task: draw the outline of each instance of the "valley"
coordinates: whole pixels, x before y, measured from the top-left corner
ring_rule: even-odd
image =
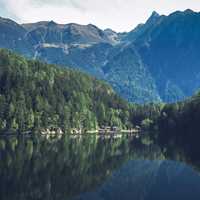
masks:
[[[7,200],[114,200],[130,200],[134,199],[147,200],[189,200],[199,200],[200,170],[199,149],[200,133],[200,36],[200,13],[187,9],[183,11],[177,11],[165,15],[161,15],[154,11],[148,19],[131,30],[126,32],[117,32],[109,28],[102,29],[90,23],[83,25],[76,23],[57,23],[53,20],[30,23],[18,23],[10,19],[0,17],[0,200]],[[49,1],[45,2],[35,1],[19,1],[19,6],[15,4],[10,10],[19,9],[21,4],[27,6],[29,2],[38,12],[46,4],[55,6],[57,2]],[[69,4],[81,12],[81,16],[88,12],[86,8],[77,1],[60,1],[60,5]],[[7,12],[11,2],[6,6],[0,1],[0,8]],[[30,11],[24,9],[23,14]],[[84,5],[90,2],[85,0]]]

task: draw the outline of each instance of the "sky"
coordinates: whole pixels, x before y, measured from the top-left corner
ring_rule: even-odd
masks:
[[[140,23],[144,23],[154,10],[160,14],[164,14],[167,15],[174,11],[179,10],[191,9],[195,11],[200,11],[200,0],[0,0],[0,16],[13,19],[19,23],[25,23],[41,21],[48,21],[52,20],[58,23],[65,23],[94,24],[103,29],[110,28],[116,31],[120,32],[129,31],[133,29],[134,27]]]

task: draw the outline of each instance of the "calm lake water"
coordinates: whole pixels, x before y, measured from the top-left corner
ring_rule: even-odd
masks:
[[[183,162],[178,161],[171,161],[161,150],[158,146],[128,137],[113,139],[98,138],[94,136],[86,136],[79,138],[73,138],[66,136],[60,140],[58,139],[47,140],[43,138],[33,137],[28,138],[16,137],[0,137],[0,199],[3,200],[89,200],[151,200],[189,200],[200,200],[200,177],[198,168]]]

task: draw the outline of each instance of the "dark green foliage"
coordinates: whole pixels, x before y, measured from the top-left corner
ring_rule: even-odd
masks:
[[[135,124],[133,125],[138,125],[140,126],[144,120],[150,120],[154,121],[157,120],[160,115],[161,109],[162,111],[163,104],[155,104],[151,103],[153,104],[136,105],[132,104],[130,109],[130,113],[131,121]]]
[[[112,89],[112,88],[102,82],[80,72],[61,68],[36,61],[31,61],[5,50],[0,50],[0,130],[18,131],[22,132],[34,129],[52,127],[59,127],[66,131],[69,128],[82,128],[95,129],[101,125],[109,125],[126,126],[129,119],[129,105],[115,94]]]
[[[199,146],[200,136],[199,132],[200,128],[200,92],[198,94],[187,100],[183,102],[174,104],[169,104],[165,105],[161,112],[160,116],[156,122],[159,129],[158,140],[162,147],[164,146],[168,147],[168,151],[172,152],[176,148],[182,149],[186,153],[187,157],[189,156],[193,162],[198,161],[199,163],[199,158],[200,150]]]

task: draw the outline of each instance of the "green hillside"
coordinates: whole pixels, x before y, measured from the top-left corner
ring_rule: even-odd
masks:
[[[94,129],[102,125],[106,125],[127,126],[129,124],[129,105],[114,93],[111,87],[106,84],[80,72],[67,69],[62,69],[53,65],[49,65],[41,62],[28,60],[7,50],[0,50],[0,131],[19,131],[21,132],[29,130],[51,127],[59,127],[63,130],[67,130],[70,128],[81,128]]]

